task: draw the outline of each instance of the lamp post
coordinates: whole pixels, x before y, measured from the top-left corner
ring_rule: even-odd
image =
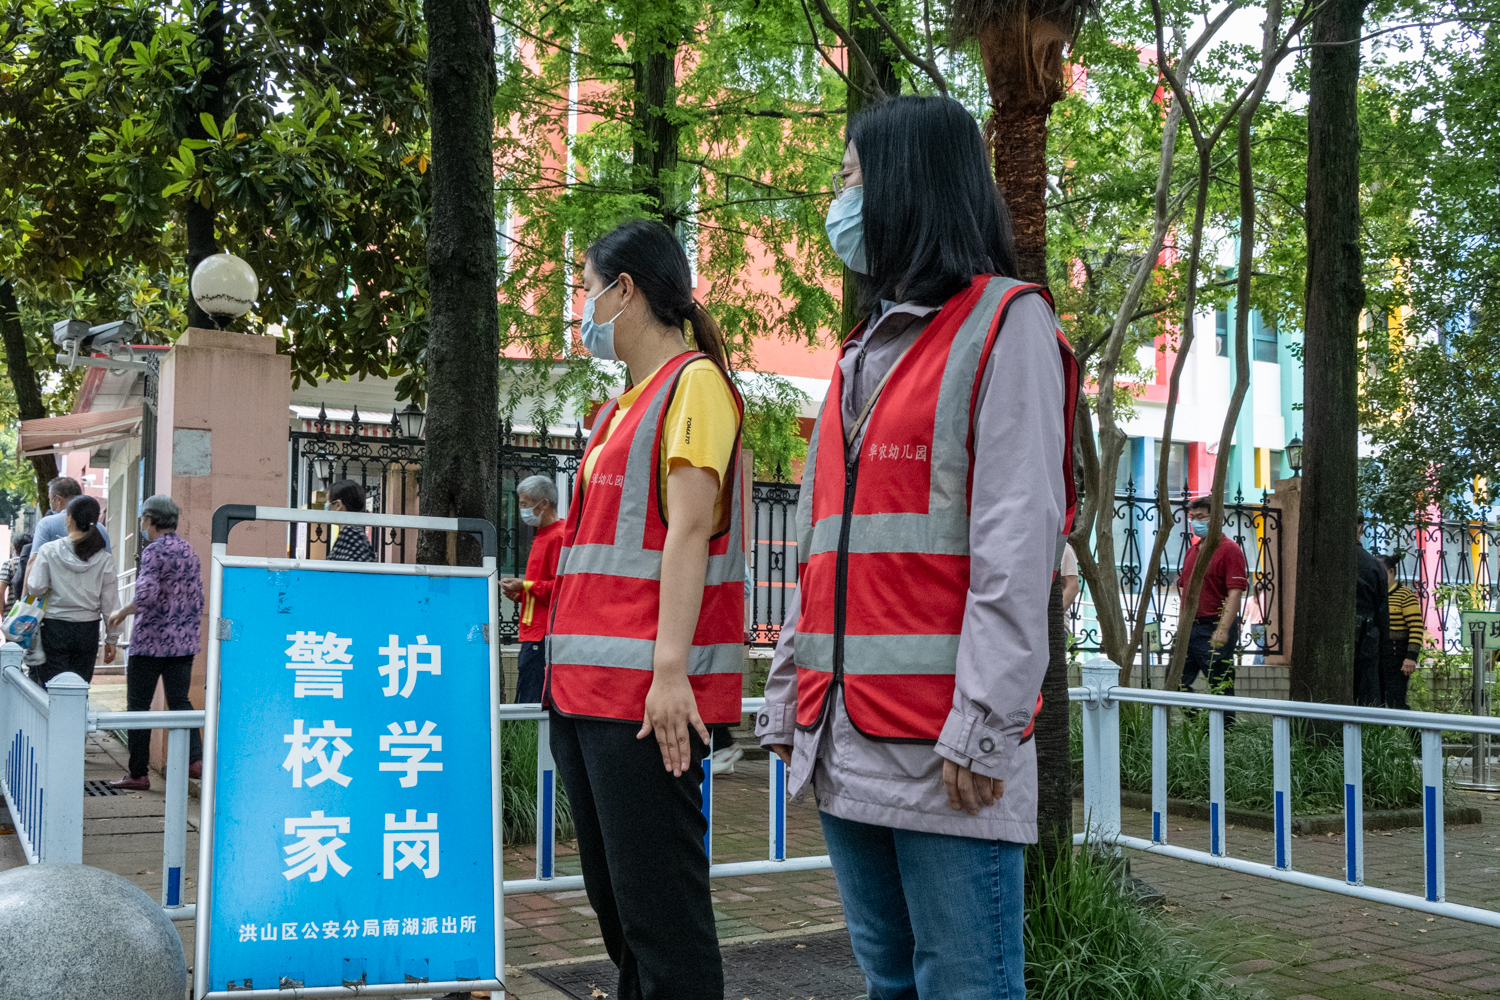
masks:
[[[1285,452],[1288,463],[1294,478],[1300,477],[1303,464],[1303,442],[1300,436],[1296,436],[1286,445]]]
[[[219,253],[206,258],[194,269],[190,283],[190,290],[195,301],[204,312],[211,316],[219,329],[223,329],[226,322],[243,315],[251,309],[258,295],[258,281],[255,273],[248,263],[233,254]]]
[[[425,412],[413,402],[409,402],[405,408],[397,412],[393,412],[393,426],[399,426],[401,436],[408,439],[418,439],[422,437],[426,416]]]

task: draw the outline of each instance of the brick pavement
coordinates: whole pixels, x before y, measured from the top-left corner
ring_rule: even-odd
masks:
[[[1500,997],[1500,932],[1494,928],[1180,861],[1129,852],[1133,873],[1166,893],[1169,918],[1205,948],[1222,955],[1236,981],[1275,1000],[1407,1000],[1414,997]],[[1500,799],[1476,793],[1460,793],[1467,803],[1481,807],[1484,823],[1446,828],[1446,883],[1448,900],[1500,910]],[[1366,833],[1366,884],[1418,894],[1422,892],[1422,830],[1418,828]],[[1291,858],[1296,869],[1342,879],[1344,836],[1296,837]],[[1271,833],[1229,827],[1226,845],[1233,856],[1269,863],[1274,846]],[[1207,823],[1172,817],[1168,840],[1207,851]],[[1149,837],[1149,812],[1126,809],[1121,816],[1124,833]]]

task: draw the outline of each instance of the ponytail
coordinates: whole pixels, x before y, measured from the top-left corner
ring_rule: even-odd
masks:
[[[98,527],[98,521],[101,510],[98,500],[91,496],[84,494],[73,498],[66,507],[66,514],[76,528],[84,532],[83,536],[73,542],[74,555],[81,560],[87,561],[106,547],[104,539]]]
[[[729,369],[729,359],[722,332],[717,324],[702,305],[695,300],[691,300],[687,311],[683,318],[686,323],[690,324],[694,345],[698,351],[706,355],[727,373]]]

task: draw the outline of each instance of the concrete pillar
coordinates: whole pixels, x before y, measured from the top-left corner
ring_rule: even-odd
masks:
[[[1268,636],[1280,634],[1282,654],[1264,658],[1268,665],[1289,666],[1292,646],[1295,608],[1301,477],[1278,480],[1274,484],[1274,491],[1267,499],[1268,506],[1280,510],[1280,530],[1279,563],[1276,567],[1276,585],[1278,596],[1269,609],[1266,622]]]
[[[211,521],[214,510],[227,502],[283,507],[288,503],[288,437],[291,382],[289,357],[277,353],[275,338],[190,327],[164,357],[160,367],[156,481],[152,492],[170,494],[181,510],[178,534],[191,543],[203,567],[205,611],[200,634],[203,640],[194,663],[192,691],[194,707],[201,707],[206,668],[207,612]],[[237,527],[231,537],[230,552],[244,555],[285,556],[287,531],[283,525],[248,524]],[[159,765],[165,760],[165,733],[156,732],[153,739],[153,761]],[[152,707],[166,708],[159,689]]]

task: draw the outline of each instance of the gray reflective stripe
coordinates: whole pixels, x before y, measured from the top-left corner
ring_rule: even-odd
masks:
[[[853,675],[894,675],[905,674],[950,675],[955,673],[959,635],[845,635],[843,672]],[[794,659],[798,667],[827,673],[833,670],[834,635],[827,633],[807,633],[799,630],[795,636]]]
[[[586,665],[651,671],[654,667],[654,640],[636,639],[613,636],[602,636],[557,634],[550,637],[550,662],[557,664]],[[688,675],[741,673],[744,666],[744,645],[737,642],[693,647],[689,651]]]
[[[959,635],[909,635],[846,635],[844,639],[843,671],[851,675],[913,674],[940,675],[955,675]],[[795,640],[800,643],[802,637],[799,633]]]
[[[825,672],[831,672],[833,668],[833,659],[834,636],[830,633],[814,633],[802,631],[799,626],[793,646],[795,664],[800,668]]]
[[[854,553],[875,553],[898,552],[966,556],[970,552],[968,535],[969,519],[967,514],[937,517],[925,514],[905,513],[853,515],[847,551]],[[842,519],[841,513],[824,518],[814,527],[808,557],[837,550]]]
[[[614,545],[639,550],[643,547],[648,503],[656,502],[650,488],[655,456],[656,433],[670,392],[680,374],[680,370],[664,382],[653,395],[641,417],[630,446],[618,512]]]
[[[660,580],[662,557],[661,551],[633,549],[618,545],[588,544],[578,544],[570,547],[566,571],[573,574],[591,573],[647,580]]]

